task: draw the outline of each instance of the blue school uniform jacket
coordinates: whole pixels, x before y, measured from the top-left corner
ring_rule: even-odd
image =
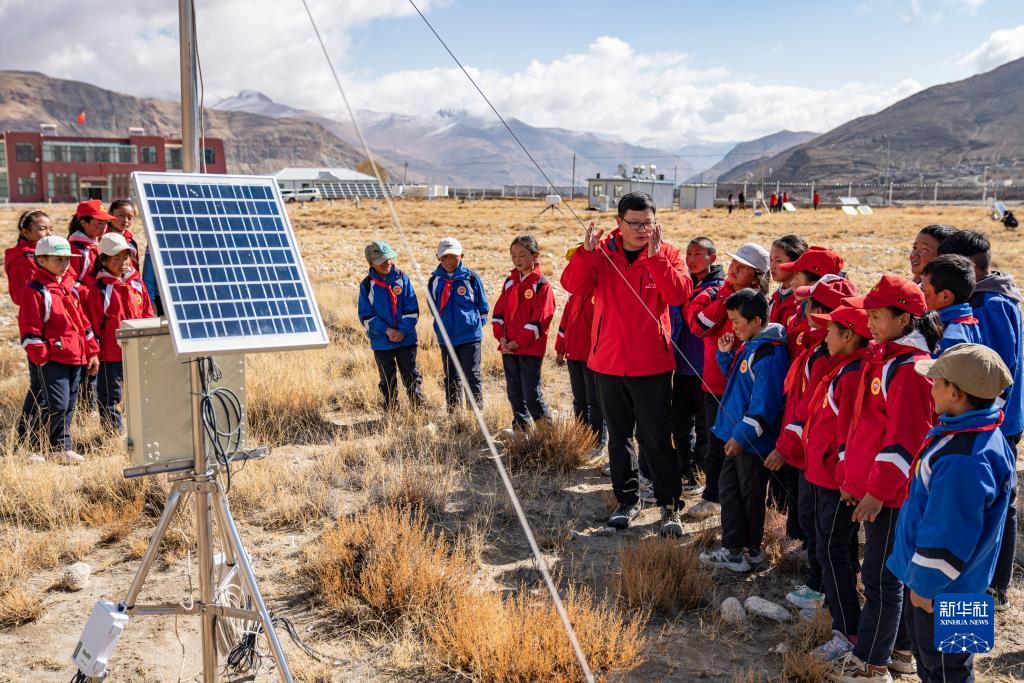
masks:
[[[972,343],[979,344],[983,343],[979,321],[974,315],[970,303],[965,302],[960,304],[955,304],[937,311],[944,328],[943,336],[938,343],[936,352],[932,354],[935,359],[949,348],[960,343]]]
[[[419,314],[418,301],[410,280],[403,272],[395,268],[383,279],[370,267],[368,276],[361,282],[358,303],[358,312],[360,320],[367,332],[373,350],[390,350],[417,344],[416,326]],[[385,333],[390,328],[397,329],[406,335],[400,342],[392,342]]]
[[[684,306],[670,306],[669,311],[672,337],[675,344],[674,353],[677,371],[684,375],[703,376],[704,358],[704,339],[691,332],[685,316]],[[709,290],[713,298],[724,281],[724,269],[718,265],[712,265],[707,276],[698,281],[695,276],[691,275],[693,282],[693,291],[689,298],[690,303],[704,291]]]
[[[983,593],[989,587],[995,568],[1011,493],[1016,485],[1013,454],[1000,429],[1000,410],[993,409],[970,411],[954,418],[944,414],[930,431],[910,485],[909,496],[902,506],[895,532],[894,548],[887,562],[888,568],[906,585],[923,597],[931,599],[942,593]]]
[[[457,269],[450,275],[440,264],[428,280],[428,295],[432,298],[454,346],[482,341],[482,326],[486,325],[489,307],[482,282],[477,273],[460,263]],[[443,344],[438,323],[435,319],[434,330],[442,348]]]
[[[717,352],[717,360],[728,381],[712,432],[724,442],[734,437],[743,447],[745,452],[752,452],[764,458],[773,450],[779,433],[784,405],[784,383],[789,363],[785,329],[779,324],[771,323],[759,335],[748,341],[734,353]]]
[[[977,283],[971,301],[974,316],[978,319],[983,343],[997,352],[1009,369],[1013,383],[996,403],[1004,411],[1004,421],[1001,428],[1007,436],[1015,436],[1024,431],[1024,363],[1022,359],[1022,332],[1021,295],[1011,276],[997,272],[993,272]]]

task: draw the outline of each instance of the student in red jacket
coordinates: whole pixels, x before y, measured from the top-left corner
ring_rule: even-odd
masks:
[[[595,456],[602,454],[607,443],[607,432],[597,393],[595,373],[586,366],[590,353],[591,332],[594,314],[594,293],[583,292],[570,295],[564,306],[555,341],[556,365],[568,367],[574,413],[577,419],[591,428],[596,440]],[[567,259],[571,259],[580,244],[567,251]]]
[[[704,361],[703,388],[705,392],[705,418],[708,425],[714,425],[726,386],[726,379],[717,361],[718,339],[733,331],[727,315],[726,300],[737,291],[749,288],[768,294],[770,261],[769,254],[760,244],[748,243],[743,245],[734,253],[722,287],[709,287],[694,296],[687,307],[686,313],[691,332],[704,339]],[[688,516],[699,519],[714,515],[720,511],[719,477],[724,459],[724,442],[713,435],[709,429],[707,451],[705,455],[705,487],[700,501],[687,512]]]
[[[680,514],[681,472],[671,441],[671,379],[676,363],[671,342],[669,306],[686,304],[693,285],[679,249],[662,241],[662,231],[655,219],[656,206],[646,193],[627,193],[618,201],[617,229],[608,236],[591,224],[586,233],[582,249],[576,251],[562,275],[561,283],[572,294],[594,292],[595,308],[588,365],[597,375],[597,386],[609,435],[608,448],[613,490],[619,505],[607,521],[611,527],[626,528],[639,512],[639,474],[636,470],[632,441],[634,432],[652,476],[654,496],[662,512],[661,534],[676,536],[683,534]]]
[[[795,261],[807,250],[808,246],[804,239],[796,235],[786,235],[777,239],[773,242],[769,251],[771,279],[779,285],[769,298],[769,322],[781,324],[786,327],[789,321],[797,311],[800,305],[794,294],[794,272],[781,270],[781,265]]]
[[[81,381],[86,373],[94,377],[99,367],[97,342],[82,307],[76,284],[69,278],[68,267],[73,254],[67,239],[52,234],[36,242],[35,257],[39,270],[25,292],[18,318],[21,342],[27,353],[30,369],[30,388],[18,426],[19,440],[23,441],[40,426],[47,426],[50,447],[59,461],[65,463],[83,462],[83,457],[73,451],[70,431]]]
[[[140,275],[132,266],[132,249],[121,233],[109,232],[100,239],[99,256],[92,275],[95,280],[92,294],[87,298],[86,311],[92,328],[98,336],[100,365],[98,374],[97,391],[100,418],[104,425],[121,433],[123,429],[120,405],[122,394],[123,372],[121,348],[116,339],[116,332],[123,321],[154,317],[151,301]]]
[[[503,284],[501,293],[494,307],[492,316],[493,334],[498,341],[506,377],[507,395],[513,410],[514,429],[526,429],[533,421],[550,419],[549,409],[544,399],[541,386],[541,366],[546,349],[548,329],[553,319],[555,304],[551,285],[541,272],[538,259],[540,251],[536,239],[531,236],[519,236],[510,245],[510,253],[514,268]]]
[[[844,300],[844,304],[867,310],[874,343],[868,356],[855,401],[843,457],[836,470],[844,501],[856,506],[851,516],[854,522],[864,522],[865,536],[862,578],[866,600],[858,627],[858,643],[840,667],[839,680],[888,680],[887,667],[901,673],[912,673],[914,668],[909,639],[901,620],[903,593],[901,582],[884,566],[895,540],[894,530],[902,504],[907,494],[907,483],[916,458],[933,420],[932,382],[914,371],[915,362],[930,358],[941,337],[941,325],[934,311],[928,311],[923,292],[912,280],[885,274],[867,295]]]
[[[68,239],[74,254],[81,257],[81,261],[72,264],[69,270],[75,280],[85,285],[87,289],[94,283],[91,275],[98,257],[98,249],[99,239],[107,230],[109,222],[115,218],[104,209],[100,200],[89,200],[78,204],[75,214],[69,222]]]
[[[134,204],[131,199],[121,198],[111,202],[108,211],[112,218],[107,227],[107,233],[117,233],[123,236],[132,250],[131,263],[134,270],[139,270],[139,248],[131,229],[137,214]]]
[[[39,209],[22,212],[18,220],[18,240],[15,246],[9,248],[5,251],[4,266],[8,282],[8,290],[14,305],[19,306],[24,290],[34,278],[38,269],[33,255],[37,241],[52,233],[52,224],[48,215]]]

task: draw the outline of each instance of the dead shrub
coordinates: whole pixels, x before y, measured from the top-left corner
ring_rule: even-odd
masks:
[[[515,433],[506,442],[505,462],[512,472],[522,472],[526,471],[561,474],[567,474],[588,463],[597,444],[595,436],[589,427],[574,419],[556,421],[551,423],[539,423],[531,430]]]
[[[619,550],[620,573],[613,578],[613,589],[628,607],[654,610],[669,617],[704,605],[713,585],[712,575],[699,563],[697,551],[691,546],[680,546],[678,542],[671,539],[656,537],[649,537],[621,546]]]
[[[503,600],[499,594],[470,591],[457,596],[450,604],[449,612],[440,614],[428,626],[429,650],[443,667],[465,673],[479,680],[506,682],[547,680],[570,681],[582,680],[582,672],[554,606],[546,594],[530,595],[523,593]],[[570,587],[564,599],[565,607],[590,666],[597,675],[622,674],[638,666],[643,661],[645,614],[626,617],[608,604],[597,604],[587,588]]]
[[[140,495],[133,500],[125,503],[100,502],[84,508],[81,514],[82,520],[87,526],[98,529],[100,533],[99,542],[104,544],[119,541],[129,536],[143,514],[144,495]]]
[[[832,666],[814,656],[811,651],[832,637],[831,618],[827,609],[817,609],[814,619],[807,621],[801,620],[792,628],[787,630],[786,649],[783,655],[783,674],[786,680],[795,683],[819,683],[826,680]]]
[[[335,428],[322,417],[331,402],[331,380],[328,374],[327,351],[311,351],[300,354],[267,353],[249,355],[246,360],[246,416],[251,444],[279,445],[330,442]]]
[[[436,614],[456,596],[466,592],[476,571],[461,544],[451,545],[438,533],[429,529],[423,512],[394,507],[370,508],[357,516],[339,518],[337,526],[324,532],[319,540],[304,549],[304,565],[314,584],[314,589],[329,607],[349,617],[358,617],[362,608],[368,608],[371,617],[362,624],[368,626],[373,622],[389,625],[404,619],[417,621]]]
[[[700,523],[699,528],[693,534],[691,538],[693,546],[700,550],[707,550],[717,545],[719,534],[720,524],[713,520],[705,520]]]
[[[7,629],[16,627],[37,620],[43,613],[42,601],[39,597],[30,595],[18,585],[0,596],[0,629]]]

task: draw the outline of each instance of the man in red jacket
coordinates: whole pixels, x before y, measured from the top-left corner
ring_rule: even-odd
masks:
[[[619,505],[607,522],[614,528],[626,528],[639,512],[639,479],[632,439],[634,432],[652,475],[655,498],[662,511],[661,534],[679,536],[682,532],[680,517],[681,473],[671,442],[671,377],[676,365],[671,342],[669,306],[686,304],[693,286],[679,249],[662,241],[662,229],[655,221],[656,207],[647,193],[628,193],[618,203],[617,229],[607,236],[592,223],[587,230],[582,249],[578,249],[561,275],[562,286],[572,294],[593,291],[595,308],[588,365],[596,374],[597,386],[608,430],[608,448],[613,490]]]

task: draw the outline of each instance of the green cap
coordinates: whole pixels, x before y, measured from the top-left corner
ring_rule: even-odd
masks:
[[[366,246],[364,251],[366,259],[371,265],[379,265],[390,259],[397,258],[397,252],[386,242],[382,240],[377,240],[370,243]]]
[[[949,348],[935,360],[920,360],[915,365],[916,372],[924,376],[935,379],[942,378],[953,384],[966,393],[982,399],[995,399],[1013,382],[1009,370],[998,354],[990,348],[979,344],[960,343]]]

